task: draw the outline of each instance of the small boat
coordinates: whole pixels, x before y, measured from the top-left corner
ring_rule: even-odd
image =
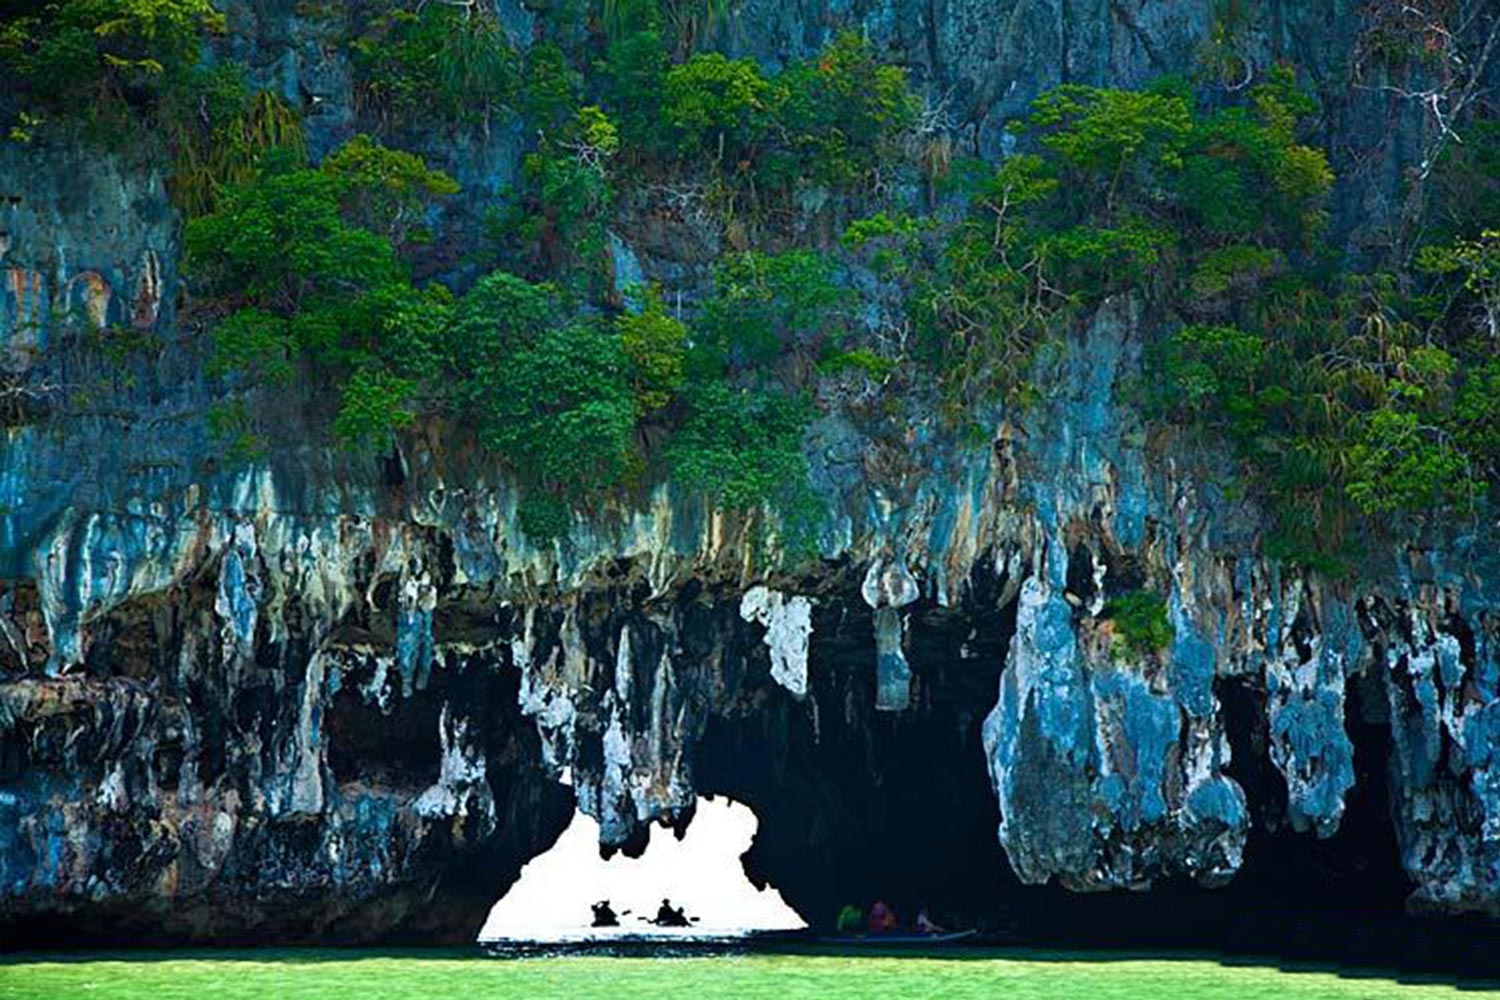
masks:
[[[822,945],[836,945],[844,947],[860,947],[877,948],[888,947],[919,948],[960,943],[977,937],[979,932],[976,928],[958,931],[925,934],[896,932],[875,934],[845,935],[819,935],[815,940]]]

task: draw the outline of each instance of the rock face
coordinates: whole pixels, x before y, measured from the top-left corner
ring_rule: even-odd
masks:
[[[1226,459],[1189,442],[1153,439],[1129,399],[1152,318],[1131,298],[1115,300],[1035,364],[1042,403],[991,417],[989,442],[959,442],[914,419],[892,459],[890,442],[840,413],[822,419],[809,443],[816,487],[832,512],[816,562],[787,570],[749,524],[666,488],[577,522],[563,542],[538,550],[517,528],[514,490],[477,456],[453,455],[436,436],[414,435],[389,457],[347,457],[319,446],[317,400],[291,399],[266,463],[226,468],[205,435],[201,345],[175,325],[177,230],[157,171],[116,157],[1,145],[0,370],[42,404],[10,421],[0,444],[0,942],[451,941],[471,936],[521,864],[553,843],[576,805],[600,820],[607,849],[642,850],[652,824],[686,825],[699,793],[728,793],[755,806],[764,827],[745,864],[817,920],[848,898],[903,894],[992,926],[1014,907],[1073,907],[1066,894],[1181,885],[1270,897],[1368,900],[1435,913],[1500,912],[1500,600],[1494,526],[1459,525],[1428,548],[1394,551],[1353,584],[1292,572],[1262,554],[1260,512],[1225,489]],[[980,152],[998,151],[1003,121],[1040,90],[1066,80],[1130,83],[1191,65],[1211,26],[1209,3],[802,3],[750,0],[726,29],[725,46],[768,60],[814,50],[838,23],[856,23],[910,65]],[[319,99],[312,144],[324,150],[355,126],[347,75],[288,4],[232,5],[233,45],[264,83]],[[1332,87],[1331,149],[1386,142],[1385,167],[1345,183],[1339,203],[1351,249],[1376,232],[1421,136],[1421,113],[1385,95]],[[1348,53],[1359,19],[1343,3],[1261,3],[1243,41],[1247,73],[1289,56],[1326,78]],[[1164,655],[1129,654],[1102,613],[1107,598],[1150,586],[1164,594],[1176,638]],[[484,141],[441,151],[468,192],[453,224],[512,178],[523,137],[499,128]],[[621,231],[613,253],[649,276],[672,263],[634,251]],[[505,9],[506,23],[524,35],[531,15]]]

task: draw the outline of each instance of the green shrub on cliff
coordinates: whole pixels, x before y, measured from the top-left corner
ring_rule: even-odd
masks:
[[[879,61],[870,45],[856,33],[840,32],[812,59],[795,62],[778,73],[768,73],[750,58],[731,59],[719,52],[697,53],[674,65],[663,32],[652,17],[640,17],[610,36],[602,65],[601,105],[620,123],[624,156],[656,173],[685,175],[710,179],[720,199],[739,209],[764,210],[770,205],[782,205],[798,187],[822,186],[834,191],[850,191],[874,179],[878,172],[903,154],[897,138],[915,123],[920,106],[901,69]]]
[[[390,242],[381,235],[353,224],[341,212],[341,201],[350,192],[348,183],[319,169],[297,168],[264,172],[256,181],[226,194],[218,211],[189,222],[184,233],[187,266],[211,292],[244,294],[288,319],[306,305],[333,302],[401,278],[401,270]]]
[[[1489,234],[1472,228],[1420,253],[1422,275],[1332,275],[1317,250],[1333,178],[1325,155],[1300,137],[1316,105],[1278,68],[1234,106],[1204,106],[1185,87],[1170,80],[1139,93],[1070,85],[1043,95],[1013,131],[1021,148],[972,189],[969,217],[951,230],[940,253],[927,256],[921,240],[908,241],[899,278],[910,285],[922,356],[935,369],[949,416],[960,419],[990,397],[1023,390],[1032,350],[1112,296],[1130,293],[1175,331],[1151,346],[1146,394],[1160,417],[1223,434],[1247,469],[1252,488],[1275,512],[1271,551],[1330,571],[1346,567],[1360,535],[1472,509],[1500,464],[1488,426],[1498,411],[1489,401],[1491,351],[1478,347],[1500,322],[1500,283]],[[1484,180],[1471,180],[1464,197],[1487,191]]]
[[[500,23],[483,5],[426,4],[412,10],[382,2],[364,22],[362,31],[351,43],[356,101],[361,109],[379,121],[383,129],[427,127],[439,122],[450,126],[487,125],[495,114],[513,99],[518,85],[518,60]]]
[[[706,492],[720,508],[742,510],[766,506],[783,510],[794,507],[807,489],[808,469],[802,440],[812,412],[806,399],[777,390],[737,387],[720,380],[707,380],[696,385],[687,392],[687,418],[669,446],[668,455],[673,477],[685,486]]]
[[[806,490],[807,470],[801,440],[811,412],[805,399],[778,389],[735,386],[722,365],[687,369],[689,330],[668,312],[655,290],[646,290],[641,312],[622,314],[612,323],[583,315],[560,289],[498,271],[483,278],[458,302],[446,334],[452,364],[446,401],[523,484],[522,527],[534,541],[546,541],[565,530],[573,511],[586,510],[618,490],[637,483],[647,466],[640,430],[645,421],[670,432],[664,455],[674,480],[704,492],[723,508],[745,510],[769,506],[781,513],[797,506]]]
[[[1146,657],[1159,653],[1171,644],[1176,634],[1168,616],[1167,603],[1158,593],[1146,591],[1133,591],[1108,600],[1103,610],[1103,617],[1111,622],[1114,632],[1116,657]]]
[[[1191,96],[1165,89],[1157,91],[1129,91],[1068,84],[1043,94],[1034,101],[1027,126],[1039,134],[1041,145],[1062,168],[1091,183],[1104,179],[1111,199],[1140,182],[1149,182],[1166,170],[1179,169],[1195,124]]]
[[[6,16],[0,24],[0,56],[34,99],[55,106],[106,98],[146,98],[159,95],[165,82],[198,63],[202,34],[224,31],[225,19],[207,0],[66,0],[60,3],[37,5],[34,13]]]
[[[184,230],[185,268],[201,294],[234,307],[215,327],[211,371],[240,374],[254,382],[285,383],[304,362],[333,382],[343,401],[334,427],[345,440],[374,439],[411,421],[411,400],[421,379],[435,375],[435,355],[447,308],[445,292],[416,290],[391,240],[407,237],[424,204],[455,189],[451,181],[410,155],[382,149],[362,136],[330,155],[319,170],[303,166],[288,156],[272,157],[251,182],[224,191],[214,211],[189,221]]]
[[[1038,277],[1037,242],[1046,225],[1039,215],[1055,196],[1060,182],[1048,161],[1037,154],[1020,154],[1006,158],[973,192],[968,216],[952,229],[935,261],[919,261],[920,267],[910,278],[913,316],[920,334],[919,357],[936,376],[944,415],[953,423],[962,423],[975,408],[1024,382],[1023,370],[1034,344],[1045,335],[1061,296]]]
[[[1228,326],[1190,325],[1168,338],[1163,344],[1158,365],[1165,379],[1157,386],[1161,403],[1178,415],[1188,417],[1205,406],[1213,406],[1222,419],[1234,420],[1244,417],[1245,401],[1263,378],[1267,347],[1262,337]],[[1243,432],[1248,436],[1259,425],[1252,425]]]
[[[1249,470],[1259,496],[1276,515],[1269,547],[1277,554],[1333,573],[1352,569],[1361,535],[1468,512],[1494,479],[1500,454],[1490,433],[1496,414],[1488,373],[1493,354],[1475,345],[1462,320],[1451,333],[1449,309],[1434,326],[1424,299],[1402,292],[1393,276],[1347,277],[1332,293],[1300,277],[1274,280],[1238,326],[1189,325],[1161,341],[1147,364],[1155,412],[1173,422],[1221,433]]]
[[[536,542],[546,541],[565,531],[573,511],[587,509],[613,492],[636,483],[646,466],[637,426],[644,420],[661,421],[686,385],[684,362],[688,333],[682,323],[668,315],[658,294],[647,290],[641,313],[620,315],[614,322],[579,314],[574,303],[556,286],[532,283],[503,271],[483,277],[458,303],[447,336],[452,355],[449,404],[511,470],[524,488],[520,514],[526,534]]]
[[[1043,199],[1024,198],[1032,230],[1018,234],[1021,245],[1031,244],[1041,279],[1064,296],[1092,300],[1126,286],[1139,286],[1179,259],[1193,265],[1232,246],[1244,252],[1300,249],[1318,232],[1332,176],[1323,153],[1298,141],[1297,124],[1315,109],[1288,73],[1278,70],[1251,92],[1245,105],[1208,110],[1196,104],[1187,90],[1169,81],[1142,93],[1069,85],[1040,97],[1021,132],[1039,145],[1040,157],[1029,168],[1034,176],[1057,181]]]
[[[1455,442],[1469,460],[1471,475],[1489,484],[1500,482],[1500,358],[1491,357],[1470,358],[1461,373],[1448,424]]]
[[[129,134],[133,112],[150,109],[198,63],[203,36],[224,30],[225,18],[206,0],[64,0],[58,3],[20,5],[18,12],[0,15],[0,65],[6,68],[7,84],[17,90],[0,98],[0,110],[27,115],[33,126],[47,117],[81,119],[92,137],[113,143]]]
[[[637,408],[629,358],[615,330],[592,318],[567,319],[567,306],[549,288],[532,286],[509,274],[497,273],[485,278],[459,303],[453,332],[457,404],[478,432],[479,439],[513,469],[528,488],[559,497],[573,507],[582,506],[633,477],[642,465],[634,437]],[[514,304],[514,313],[496,306]]]
[[[409,426],[416,420],[417,414],[412,404],[419,387],[414,380],[403,378],[377,364],[373,363],[356,370],[343,388],[340,408],[333,425],[334,434],[342,442],[354,444],[367,441],[381,441],[393,431]]]
[[[1474,238],[1484,229],[1500,227],[1500,117],[1492,107],[1488,116],[1476,116],[1468,122],[1455,124],[1461,130],[1460,141],[1447,143],[1433,171],[1428,188],[1427,222],[1433,229],[1432,242],[1438,245],[1462,237]]]
[[[1239,451],[1291,496],[1301,497],[1312,472],[1339,466],[1338,451],[1324,446],[1324,434],[1298,427],[1324,389],[1310,371],[1291,381],[1266,376],[1300,362],[1302,350],[1329,343],[1328,319],[1301,314],[1285,319],[1310,331],[1306,340],[1284,335],[1272,351],[1268,330],[1274,329],[1260,305],[1284,270],[1312,262],[1310,249],[1324,224],[1324,203],[1333,179],[1324,154],[1300,141],[1301,125],[1315,109],[1287,71],[1277,69],[1235,106],[1201,105],[1187,87],[1171,79],[1140,92],[1068,85],[1038,97],[1028,118],[1012,126],[1021,149],[974,188],[969,217],[953,231],[936,263],[916,284],[917,319],[950,416],[959,418],[996,394],[1023,393],[1032,350],[1113,295],[1130,294],[1183,328],[1153,353],[1164,377],[1148,381],[1157,404],[1184,421],[1206,421],[1235,440]]]
[[[795,250],[779,254],[752,252],[727,255],[716,267],[714,293],[703,305],[696,346],[695,367],[717,371],[726,365],[738,369],[769,366],[788,349],[822,344],[835,334],[841,322],[837,312],[849,302],[849,292],[836,282],[831,258],[814,251]]]
[[[643,303],[638,313],[624,312],[617,318],[616,323],[622,347],[630,361],[638,415],[645,416],[664,410],[686,385],[689,332],[685,324],[668,313],[659,289],[653,286],[645,290]]]
[[[909,89],[904,70],[881,61],[867,41],[854,31],[841,31],[811,60],[794,64],[778,77],[786,95],[779,109],[779,121],[788,134],[792,154],[802,161],[801,172],[810,180],[837,189],[856,184],[896,155],[893,139],[915,123],[921,102]]]
[[[754,62],[748,59],[729,59],[718,53],[700,54],[667,72],[664,81],[663,116],[677,134],[679,147],[685,156],[702,159],[733,172],[750,159],[774,123],[783,93],[763,76]]]
[[[671,155],[663,103],[665,82],[671,63],[661,33],[653,27],[642,28],[610,39],[601,72],[605,83],[602,99],[618,122],[625,152],[637,158],[649,160]]]
[[[340,211],[355,226],[380,233],[398,246],[424,230],[422,223],[428,207],[434,200],[458,193],[460,187],[446,174],[428,167],[421,158],[407,152],[385,148],[366,136],[357,135],[329,154],[320,165],[321,172],[339,181],[342,187]]]
[[[538,279],[558,281],[581,293],[601,293],[609,224],[615,198],[610,165],[621,149],[621,133],[615,121],[601,107],[583,102],[581,79],[558,46],[543,42],[530,50],[519,105],[538,138],[536,148],[523,155],[520,182],[504,203],[491,208],[487,215],[493,263]]]
[[[1425,247],[1419,256],[1419,266],[1429,273],[1455,278],[1471,303],[1482,334],[1500,341],[1500,229],[1483,229],[1473,238],[1459,236],[1450,243]]]
[[[659,32],[670,44],[670,53],[681,62],[698,50],[727,18],[729,11],[727,0],[592,0],[590,5],[605,36],[611,42],[627,38],[644,31]]]
[[[173,153],[173,168],[167,182],[173,203],[188,219],[213,211],[226,190],[251,183],[269,157],[282,156],[299,162],[307,153],[300,118],[281,98],[266,92],[252,94],[244,82],[242,68],[233,64],[197,68],[165,95],[160,112]]]

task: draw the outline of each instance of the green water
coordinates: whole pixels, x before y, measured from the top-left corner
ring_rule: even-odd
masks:
[[[988,953],[948,957],[769,955],[677,959],[569,957],[510,960],[422,952],[403,954],[253,952],[234,955],[181,953],[84,957],[20,956],[0,961],[0,1000],[492,1000],[624,1000],[629,997],[656,1000],[1003,1000],[1260,1000],[1370,1000],[1494,996],[1499,994],[1430,979],[1398,981],[1387,974],[1278,969],[1275,965],[1219,962],[1201,958],[1139,958],[1076,954]]]

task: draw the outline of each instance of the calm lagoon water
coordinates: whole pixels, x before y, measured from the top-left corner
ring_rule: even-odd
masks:
[[[1413,1000],[1500,995],[1500,985],[1446,982],[1431,978],[1399,980],[1392,975],[1196,958],[1116,956],[1084,953],[964,952],[940,957],[802,954],[675,958],[564,957],[500,959],[468,954],[419,952],[396,953],[264,951],[231,954],[190,952],[84,956],[13,956],[0,961],[0,1000],[450,1000],[870,1000],[1199,1000],[1204,997],[1231,1000]]]

